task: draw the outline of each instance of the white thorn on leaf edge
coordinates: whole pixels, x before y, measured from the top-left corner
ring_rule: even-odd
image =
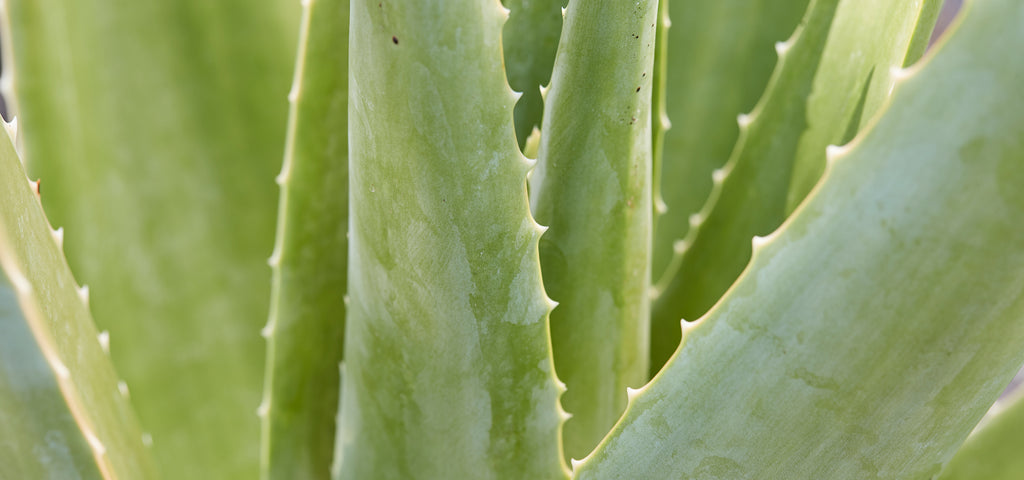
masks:
[[[303,8],[308,8],[311,6],[312,2],[312,0],[301,0],[300,3]]]
[[[712,173],[712,181],[718,184],[722,183],[727,175],[727,172],[725,168],[716,168]]]
[[[574,416],[571,413],[567,412],[559,406],[558,410],[557,411],[558,416],[561,422],[566,422]]]
[[[64,380],[70,380],[70,373],[67,367],[59,360],[54,358],[55,359],[50,359],[50,364],[57,377]]]
[[[637,397],[643,392],[643,387],[635,389],[630,387],[626,387],[627,398],[629,403],[632,403],[635,399]]]
[[[826,160],[828,164],[831,164],[839,157],[847,152],[847,148],[842,146],[832,145],[828,145],[825,150],[826,156]]]
[[[63,250],[64,235],[63,226],[55,230],[51,230],[51,234],[59,250]]]
[[[97,337],[99,345],[104,353],[109,354],[109,347],[110,343],[109,336],[109,332],[105,330],[99,333]]]
[[[689,247],[690,241],[685,239],[683,240],[679,240],[673,243],[673,251],[677,254],[683,254]]]
[[[769,236],[762,236],[754,235],[752,238],[752,248],[756,249],[761,247],[769,242]]]
[[[41,191],[41,180],[36,180],[34,181],[30,179],[27,179],[29,185],[32,190],[37,196],[40,195]]]
[[[17,292],[23,295],[26,295],[32,292],[32,285],[24,275],[18,270],[13,269],[7,272],[9,280]]]
[[[264,418],[268,415],[270,407],[270,403],[265,398],[260,404],[257,409],[256,413],[260,418]]]
[[[149,447],[153,446],[153,440],[151,434],[147,433],[143,433],[141,436],[141,440],[144,446]]]
[[[267,261],[268,266],[275,267],[279,266],[280,262],[280,252],[276,247]]]
[[[574,472],[576,470],[584,463],[583,460],[580,460],[573,458],[570,459],[570,464]]]
[[[347,307],[350,303],[350,297],[348,294],[344,294],[346,295],[343,295],[343,304]]]
[[[89,306],[90,298],[90,290],[88,285],[83,285],[77,289],[78,295],[83,304],[87,307]]]
[[[105,447],[99,439],[89,430],[83,428],[82,432],[88,443],[96,455],[101,456],[105,455],[106,451]]]
[[[737,124],[742,130],[746,128],[751,124],[753,119],[750,114],[744,114],[742,113],[737,116]]]
[[[16,142],[18,131],[18,120],[16,116],[8,122],[4,122],[4,128],[6,131],[12,142]]]
[[[274,329],[274,322],[270,320],[260,331],[260,333],[263,338],[268,339],[273,335]]]
[[[298,100],[299,96],[299,87],[297,83],[293,83],[291,87],[287,96],[289,102],[294,103]]]
[[[688,223],[691,228],[695,228],[699,226],[702,222],[704,218],[701,213],[693,213],[688,218]]]
[[[784,55],[792,46],[792,41],[789,40],[785,41],[776,42],[774,46],[777,53],[780,57]]]
[[[912,75],[912,68],[903,68],[899,66],[892,66],[889,71],[891,77],[896,80],[902,80],[908,78]]]
[[[665,113],[661,113],[659,116],[659,120],[662,128],[663,130],[667,130],[671,129],[672,125],[672,124],[669,118]]]
[[[549,311],[555,309],[559,304],[560,303],[556,301],[549,297],[549,296],[545,295],[545,297],[548,307]]]
[[[130,398],[130,394],[128,386],[125,381],[118,381],[117,386],[118,390],[122,397],[126,399]]]

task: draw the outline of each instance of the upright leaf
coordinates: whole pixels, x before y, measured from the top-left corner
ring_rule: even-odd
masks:
[[[515,106],[515,127],[520,146],[525,148],[527,140],[532,130],[541,124],[543,105],[541,87],[549,84],[562,24],[561,9],[567,0],[504,0],[503,4],[510,10],[509,18],[503,30],[503,46],[506,69],[510,86],[523,94]]]
[[[14,72],[13,99],[23,127],[25,152],[32,174],[42,178],[45,189],[44,204],[54,224],[66,227],[68,260],[81,279],[91,285],[96,324],[110,332],[114,362],[130,387],[143,427],[152,433],[157,464],[166,478],[254,478],[258,473],[259,421],[255,414],[260,397],[265,350],[258,332],[268,316],[269,276],[265,261],[272,248],[276,191],[273,181],[283,148],[286,98],[296,35],[298,2],[293,0],[145,0],[7,0]]]
[[[944,47],[922,67],[898,82],[885,114],[851,146],[832,151],[832,164],[813,194],[775,234],[757,241],[749,269],[704,319],[687,327],[680,350],[649,385],[634,395],[624,417],[598,450],[577,469],[576,478],[933,478],[1024,362],[1024,189],[1024,96],[1018,95],[1024,60],[1004,53],[1024,47],[1024,5],[1015,0],[987,0],[970,3],[964,23]]]
[[[712,171],[726,163],[739,133],[735,119],[738,114],[750,111],[764,90],[777,59],[772,45],[792,34],[807,6],[809,0],[664,0],[660,3],[666,8],[671,5],[671,28],[664,27],[668,41],[655,62],[666,64],[665,113],[673,126],[665,132],[663,155],[654,157],[656,164],[661,163],[661,179],[654,184],[664,202],[662,215],[657,218],[652,255],[652,279],[656,281],[663,275],[674,254],[674,245],[685,236],[689,228],[688,217],[702,208],[712,190]],[[656,116],[654,126],[657,130],[662,124]]]
[[[60,232],[52,232],[7,135],[0,133],[0,479],[148,479],[156,476],[125,386],[119,382],[106,353],[106,334],[98,334],[87,309],[87,290],[79,290],[60,249]]]
[[[316,0],[305,2],[296,70],[292,88],[286,154],[279,180],[281,187],[277,241],[271,265],[274,269],[271,316],[264,333],[268,338],[267,371],[264,386],[261,472],[263,479],[328,479],[332,459],[340,381],[337,368],[342,359],[347,271],[348,194],[347,117],[347,50],[349,4],[347,0]]]
[[[560,449],[559,381],[554,377],[547,325],[550,304],[543,291],[537,247],[542,228],[531,219],[524,183],[530,164],[520,153],[513,130],[514,97],[502,68],[501,29],[507,15],[497,0],[354,0],[351,12],[349,107],[350,129],[350,190],[349,296],[342,395],[337,444],[336,475],[340,479],[565,478]]]
[[[750,238],[770,233],[785,219],[794,188],[805,194],[803,179],[817,179],[824,166],[826,145],[845,143],[874,112],[890,92],[893,80],[889,71],[902,65],[923,11],[935,4],[929,0],[812,0],[803,25],[791,40],[777,44],[780,60],[766,93],[752,113],[740,117],[741,134],[727,165],[714,173],[714,189],[703,209],[689,219],[691,226],[680,252],[657,286],[658,295],[652,307],[652,371],[657,371],[679,343],[678,321],[682,318],[693,320],[703,315],[736,279],[750,258]]]
[[[658,1],[576,0],[569,5],[546,103],[536,170],[531,175],[531,200],[538,222],[550,228],[541,239],[541,259],[545,286],[559,306],[551,313],[551,330],[556,370],[568,387],[562,404],[572,416],[564,430],[566,455],[575,459],[585,456],[607,432],[626,406],[626,386],[639,386],[646,382],[649,313],[648,304],[651,214],[651,84]]]

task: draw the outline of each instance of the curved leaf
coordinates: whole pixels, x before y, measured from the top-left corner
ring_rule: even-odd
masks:
[[[831,152],[832,163],[816,190],[782,227],[766,239],[757,239],[750,267],[705,318],[687,327],[681,346],[665,368],[648,386],[633,395],[625,416],[597,450],[576,470],[576,478],[890,478],[923,479],[936,475],[1024,362],[1024,206],[1024,96],[1018,95],[1024,60],[1004,53],[1024,46],[1024,4],[1015,0],[989,0],[970,3],[963,23],[940,51],[912,73],[903,72],[885,114],[851,146]]]
[[[294,0],[145,0],[7,0],[13,67],[14,106],[23,126],[24,151],[31,174],[42,178],[46,191],[43,201],[51,220],[67,230],[67,258],[81,279],[91,285],[96,323],[111,333],[114,363],[131,387],[142,425],[152,433],[158,467],[167,478],[252,478],[258,475],[259,423],[257,416],[264,362],[264,345],[258,333],[268,315],[269,273],[265,261],[272,248],[276,191],[273,182],[283,148],[288,80],[293,60],[299,2]]]
[[[117,377],[107,354],[106,334],[98,334],[87,309],[87,290],[79,290],[60,249],[61,232],[52,232],[7,135],[0,133],[0,479],[149,479],[156,475],[134,412],[129,404],[127,388]]]
[[[786,217],[790,192],[803,189],[805,179],[815,183],[825,164],[825,148],[829,143],[844,144],[873,113],[892,88],[890,69],[902,65],[926,1],[922,0],[872,0],[868,1],[812,0],[805,21],[792,40],[776,45],[781,59],[764,96],[752,113],[740,117],[741,135],[727,165],[714,173],[714,189],[704,208],[689,219],[691,226],[682,249],[657,286],[657,297],[652,306],[652,372],[656,372],[679,343],[678,321],[682,318],[693,320],[703,315],[737,278],[750,258],[750,237],[771,233]]]

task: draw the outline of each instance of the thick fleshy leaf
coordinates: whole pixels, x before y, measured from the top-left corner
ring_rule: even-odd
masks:
[[[1024,362],[1024,189],[1024,96],[1017,94],[1024,74],[1024,59],[1004,54],[1024,47],[1024,5],[1015,0],[987,0],[968,3],[965,21],[938,53],[912,72],[901,72],[885,114],[849,147],[832,151],[830,168],[809,198],[775,234],[757,241],[750,267],[705,318],[687,327],[680,350],[650,384],[634,395],[623,419],[592,456],[576,469],[576,478],[887,478],[924,479],[936,475]]]
[[[506,70],[510,87],[523,94],[515,106],[515,122],[517,137],[521,146],[525,149],[528,137],[533,129],[540,126],[543,112],[543,101],[541,93],[541,87],[549,84],[562,24],[561,9],[568,0],[503,0],[503,4],[510,10],[509,18],[503,29],[503,46]]]
[[[689,228],[688,217],[702,208],[712,190],[712,171],[727,162],[739,133],[735,117],[752,109],[764,90],[778,58],[772,45],[791,36],[806,9],[808,0],[662,0],[662,5],[671,7],[671,28],[666,28],[667,44],[657,62],[667,63],[664,113],[673,126],[665,133],[660,180],[655,186],[664,204],[662,215],[657,218],[652,255],[652,279],[656,281],[663,275],[674,254],[674,245],[685,236]],[[661,118],[655,117],[654,129],[662,128]]]
[[[68,260],[81,280],[91,285],[96,323],[110,332],[114,363],[131,389],[143,428],[152,433],[157,466],[167,478],[256,478],[259,453],[259,421],[255,413],[260,398],[265,350],[259,331],[267,317],[270,283],[266,260],[272,249],[277,192],[273,181],[283,152],[288,84],[293,63],[300,2],[293,0],[145,0],[8,0],[13,89],[5,92],[22,122],[24,149],[31,174],[42,178],[45,191],[43,202],[53,223],[66,228]]]
[[[626,407],[625,387],[638,387],[647,381],[651,220],[651,84],[657,15],[657,1],[577,0],[569,5],[546,101],[537,166],[530,179],[531,203],[538,222],[549,228],[540,241],[540,255],[545,287],[559,306],[551,313],[551,332],[556,370],[569,389],[563,397],[563,406],[572,416],[564,428],[565,451],[570,458],[583,458],[602,439]]]
[[[98,334],[88,312],[88,289],[79,290],[60,249],[61,232],[52,232],[33,189],[39,186],[28,182],[9,137],[0,132],[0,479],[155,479],[153,466],[134,412],[129,405],[127,388],[119,382],[107,353],[107,333]]]
[[[1018,391],[1013,398],[1005,400],[1006,405],[996,404],[997,412],[986,418],[978,429],[974,432],[946,466],[938,480],[1019,480],[1024,474],[1024,457],[1020,456],[1024,448],[1024,396]]]
[[[341,479],[565,478],[559,439],[562,416],[558,406],[559,384],[553,373],[547,322],[550,304],[543,291],[537,247],[542,228],[532,220],[524,186],[530,164],[519,151],[513,128],[514,96],[502,68],[501,31],[506,13],[497,0],[356,0],[352,2],[349,91],[350,190],[349,297],[335,475]]]
[[[281,186],[277,242],[270,264],[274,269],[271,316],[264,333],[268,339],[267,373],[260,412],[263,418],[261,466],[263,479],[299,480],[328,478],[332,460],[340,381],[337,368],[342,359],[347,271],[348,162],[347,149],[347,52],[349,4],[348,0],[318,0],[305,2],[296,71],[290,98],[292,102],[285,161],[278,179]]]
[[[656,287],[658,295],[652,306],[652,371],[657,371],[679,343],[678,320],[693,320],[703,315],[739,275],[750,258],[750,238],[772,232],[786,217],[790,192],[809,179],[816,182],[824,166],[826,145],[845,143],[870,118],[890,92],[893,81],[889,70],[902,66],[923,10],[934,7],[932,0],[812,0],[801,29],[788,41],[777,44],[780,60],[766,93],[752,113],[740,117],[741,135],[727,165],[714,174],[714,189],[704,208],[689,219],[691,227],[678,255]]]

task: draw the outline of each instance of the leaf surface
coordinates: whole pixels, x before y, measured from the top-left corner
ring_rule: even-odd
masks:
[[[515,109],[516,132],[521,146],[525,149],[529,135],[534,128],[540,126],[544,106],[540,88],[549,84],[562,24],[561,8],[565,5],[566,0],[504,0],[503,3],[510,11],[509,19],[503,29],[503,48],[506,68],[509,84],[515,90],[523,94],[516,104]]]
[[[51,220],[67,231],[67,258],[80,279],[92,287],[93,310],[98,327],[110,331],[113,361],[129,386],[143,427],[152,434],[157,465],[166,478],[253,478],[258,475],[259,421],[255,413],[260,400],[265,350],[259,332],[267,317],[270,283],[266,260],[272,249],[277,193],[273,181],[283,151],[288,83],[293,62],[299,2],[292,0],[145,0],[8,0],[11,65],[14,107],[22,124],[24,151],[30,172],[44,181],[44,205]]]
[[[87,310],[87,290],[79,290],[60,248],[59,233],[51,230],[33,187],[28,181],[9,137],[0,133],[0,304],[0,479],[100,479],[129,478],[142,480],[156,478],[153,463],[145,446],[136,416],[129,403],[127,389],[119,382],[104,346],[107,337],[98,333]]]
[[[530,216],[525,184],[529,164],[517,146],[513,123],[514,96],[502,65],[501,29],[507,15],[498,1],[456,0],[352,1],[349,91],[350,192],[349,295],[341,408],[337,440],[336,477],[341,479],[566,478],[559,439],[562,416],[557,399],[562,390],[553,372],[547,317],[551,307],[542,287],[537,245],[542,229]]]
[[[963,23],[939,52],[911,72],[902,72],[883,116],[849,146],[832,152],[830,168],[809,198],[775,234],[757,241],[750,267],[704,319],[687,326],[681,347],[662,372],[633,398],[622,420],[594,454],[575,470],[576,479],[640,478],[932,478],[950,457],[1024,362],[1024,276],[1024,122],[1024,97],[1016,94],[1024,74],[1024,60],[1006,57],[1004,49],[1024,47],[1024,5],[1012,0],[969,2]]]
[[[349,2],[345,0],[314,0],[305,3],[296,70],[292,88],[286,154],[279,180],[281,187],[277,242],[271,261],[274,272],[270,321],[263,332],[268,338],[267,372],[264,385],[261,471],[264,479],[328,479],[333,455],[340,382],[338,370],[343,354],[348,243],[347,56]]]
[[[666,70],[664,95],[655,94],[655,106],[663,98],[667,120],[664,125],[656,116],[653,125],[657,133],[670,120],[673,126],[664,132],[663,155],[655,155],[655,164],[661,163],[661,179],[654,184],[664,205],[662,214],[657,217],[652,254],[652,279],[656,281],[663,275],[674,254],[674,245],[686,236],[689,216],[699,211],[707,200],[712,188],[712,171],[727,162],[739,133],[735,116],[751,110],[764,90],[777,60],[773,45],[791,35],[806,9],[809,0],[665,0],[660,3],[665,8],[671,6],[671,28],[664,28],[666,47],[657,54],[656,63],[665,63]]]
[[[556,371],[568,388],[562,404],[572,416],[563,430],[567,457],[583,458],[609,430],[626,405],[625,387],[638,387],[647,381],[649,301],[649,268],[651,233],[651,98],[657,1],[625,2],[603,0],[579,0],[569,5],[548,93],[536,170],[530,174],[531,203],[538,221],[549,228],[540,241],[540,255],[545,287],[559,306],[551,313],[551,331]]]
[[[812,186],[824,167],[826,145],[845,143],[870,118],[890,92],[893,81],[889,70],[902,65],[923,9],[928,5],[924,0],[873,0],[867,1],[813,0],[800,29],[791,40],[776,45],[781,60],[760,103],[749,115],[740,116],[741,134],[727,165],[714,173],[714,188],[703,209],[689,218],[691,227],[674,262],[656,286],[657,297],[652,306],[652,372],[656,372],[679,343],[678,321],[682,318],[693,320],[704,314],[732,284],[750,259],[750,238],[768,234],[784,221],[792,191]]]
[[[1007,400],[1005,405],[995,404],[999,411],[990,418],[986,417],[945,467],[938,480],[972,480],[976,479],[997,480],[1018,480],[1024,473],[1024,461],[1020,454],[1024,446],[1024,399],[1018,391],[1013,398]]]

